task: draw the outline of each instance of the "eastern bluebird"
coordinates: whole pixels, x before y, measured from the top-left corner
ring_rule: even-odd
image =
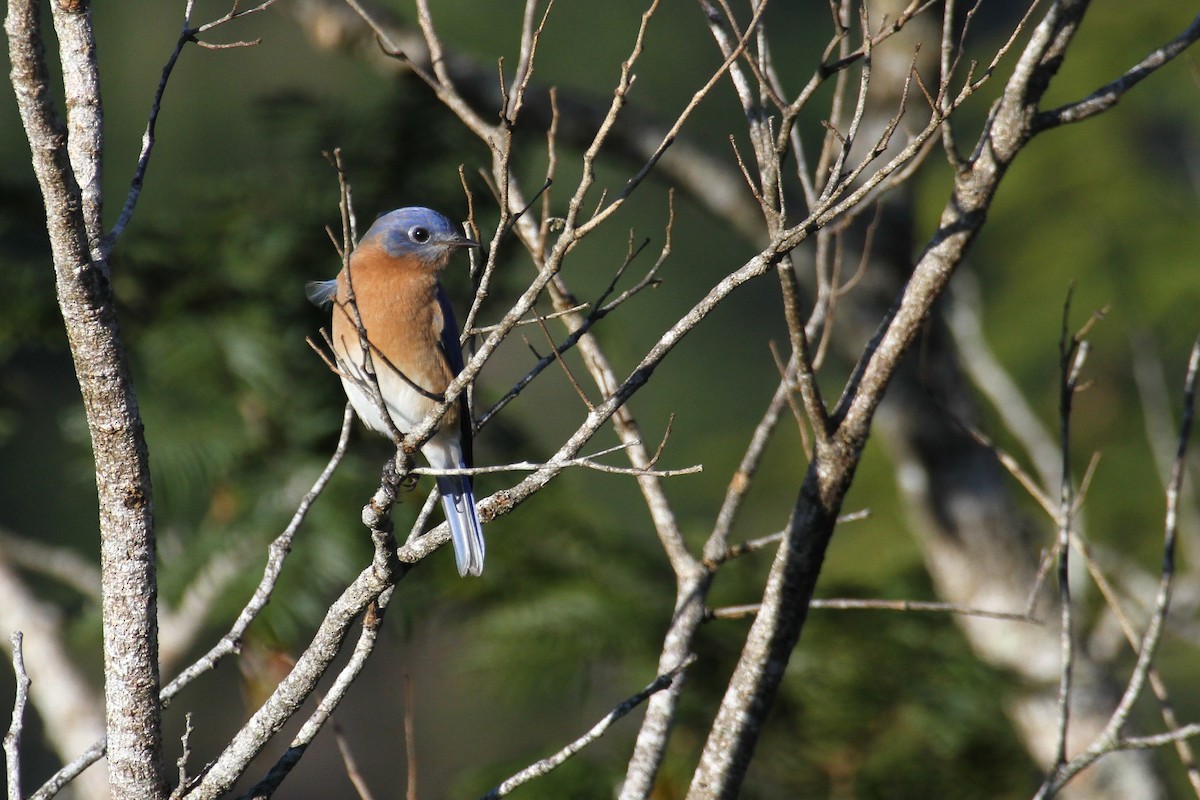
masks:
[[[348,298],[348,280],[354,291],[355,301],[369,344],[381,396],[396,428],[403,432],[416,427],[442,400],[445,389],[464,366],[455,316],[437,276],[455,250],[479,245],[461,234],[446,216],[425,207],[406,207],[387,213],[374,222],[351,255],[349,263],[334,280],[309,283],[305,289],[310,300],[321,307],[332,302],[332,347],[342,361],[342,384],[355,411],[368,427],[388,437],[391,433],[370,393],[359,333]],[[469,475],[436,477],[450,528],[459,574],[481,575],[486,548]],[[446,411],[434,435],[421,447],[425,458],[436,469],[468,468],[472,463],[472,420],[464,391],[457,404]]]

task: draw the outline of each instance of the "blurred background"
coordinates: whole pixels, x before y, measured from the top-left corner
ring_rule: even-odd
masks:
[[[344,398],[337,381],[304,342],[326,319],[304,300],[304,282],[334,276],[339,262],[323,227],[338,225],[336,176],[322,152],[341,147],[362,221],[401,205],[424,204],[465,219],[461,165],[484,229],[497,215],[480,172],[488,156],[419,82],[313,24],[312,3],[286,3],[212,33],[215,42],[262,38],[258,47],[184,50],[167,90],[140,207],[113,255],[114,282],[151,451],[164,603],[175,604],[212,558],[234,554],[240,568],[204,615],[204,633],[174,662],[176,671],[224,631],[259,579],[266,545],[282,528],[335,446]],[[488,530],[488,568],[482,580],[459,580],[447,549],[424,562],[400,585],[387,616],[387,636],[335,718],[377,798],[404,797],[404,679],[411,679],[420,797],[477,796],[520,767],[555,751],[652,678],[672,600],[672,576],[631,478],[571,473]],[[1104,453],[1087,501],[1088,536],[1153,572],[1160,558],[1163,499],[1132,374],[1135,360],[1159,357],[1175,409],[1186,353],[1200,326],[1200,76],[1186,56],[1151,77],[1108,115],[1041,136],[1015,163],[969,260],[991,346],[1047,426],[1056,424],[1059,331],[1068,287],[1074,285],[1073,323],[1105,305],[1073,422],[1079,469],[1094,450]],[[1004,714],[1019,678],[979,661],[948,615],[813,611],[748,781],[745,797],[1000,798],[1029,796],[1041,777]],[[55,296],[41,203],[11,91],[0,96],[0,350],[0,531],[97,558],[96,508],[87,433]],[[653,442],[674,422],[661,467],[704,465],[704,472],[667,482],[685,531],[699,547],[778,375],[769,350],[744,340],[787,342],[776,287],[769,279],[744,287],[683,343],[631,405]],[[357,520],[389,448],[357,428],[347,458],[301,532],[278,593],[255,626],[244,653],[183,693],[166,713],[171,760],[187,711],[194,713],[193,765],[212,759],[306,643],[327,605],[370,557],[370,541]],[[106,221],[111,225],[125,197],[154,91],[180,29],[184,2],[128,0],[95,8],[106,130]],[[937,598],[900,504],[889,454],[873,442],[846,507],[872,514],[838,531],[818,591],[819,597]],[[662,285],[632,301],[597,332],[618,369],[628,371],[668,325],[759,247],[681,194]],[[605,103],[631,45],[643,5],[558,0],[540,44],[536,80]],[[1193,13],[1172,0],[1146,0],[1132,13],[1126,3],[1096,2],[1049,97],[1049,106],[1083,96],[1186,27]],[[670,121],[721,61],[697,6],[667,3],[653,19],[630,104],[634,113]],[[586,411],[561,371],[550,370],[476,440],[477,463],[545,459]],[[681,797],[749,621],[714,622],[702,630],[659,796]],[[580,298],[595,297],[624,258],[630,230],[661,248],[669,185],[651,179],[618,218],[572,257],[567,275]],[[445,45],[485,66],[516,63],[521,4],[444,0],[433,9]],[[609,798],[624,771],[638,713],[593,747],[517,797]],[[794,91],[810,76],[829,33],[826,3],[777,4],[766,14],[777,68]],[[744,540],[780,529],[792,505],[803,464],[795,428],[778,438],[734,535]],[[77,662],[100,687],[99,607],[87,594],[28,570],[31,588],[60,608]],[[746,154],[744,121],[731,89],[719,87],[682,131],[693,144],[732,164],[731,135]],[[332,737],[323,733],[278,797],[353,797]],[[936,152],[912,184],[912,240],[917,250],[934,229],[953,174]],[[476,408],[490,407],[535,359],[514,336],[476,382]],[[771,556],[759,553],[726,568],[714,590],[713,604],[755,602]],[[1181,619],[1159,662],[1172,687],[1196,686],[1195,619]],[[526,255],[509,242],[483,323],[498,317],[533,273]],[[970,54],[985,61],[1003,40],[1012,12],[984,10],[970,38]],[[516,169],[535,188],[545,167],[544,137],[528,132]],[[27,737],[27,786],[37,786],[59,763]],[[1185,796],[1186,781],[1172,751],[1154,756],[1171,796]],[[469,300],[470,281],[461,262],[443,278],[462,316]],[[962,141],[972,142],[994,88],[963,109]],[[602,164],[601,183],[618,189],[636,169],[616,156]],[[398,532],[413,519],[430,485],[425,479],[396,511]],[[1173,696],[1183,720],[1200,718],[1200,695],[1183,689]],[[576,169],[565,147],[556,201],[565,202]],[[193,23],[223,15],[226,4],[199,1]],[[825,105],[815,101],[805,140],[818,141]],[[481,497],[520,478],[481,477]],[[833,395],[848,367],[835,359],[827,371]],[[1052,542],[1053,523],[1039,516],[1041,547]],[[12,682],[0,679],[0,707],[10,707]],[[414,9],[392,2],[390,12],[412,23]],[[589,451],[616,442],[605,433]]]

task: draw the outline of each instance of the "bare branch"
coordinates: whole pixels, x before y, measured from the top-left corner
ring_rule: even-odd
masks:
[[[269,601],[283,568],[285,560],[291,551],[294,538],[312,505],[323,491],[334,471],[345,455],[354,416],[348,403],[343,418],[340,436],[333,454],[307,494],[302,499],[287,526],[268,548],[268,557],[261,580],[250,600],[240,613],[232,627],[208,652],[177,676],[162,691],[162,701],[165,706],[181,690],[201,675],[213,669],[222,658],[237,651],[248,628]]]
[[[418,794],[415,722],[415,708],[413,696],[411,676],[406,675],[404,683],[405,699],[404,725],[407,774],[406,787],[406,800],[418,800]]]
[[[528,461],[482,467],[454,469],[445,468],[441,469],[417,467],[412,469],[409,474],[418,475],[467,475],[490,474],[517,471],[537,471],[551,467],[561,469],[578,467],[611,474],[624,475],[661,477],[673,477],[698,473],[703,471],[703,465],[695,465],[679,469],[659,470],[648,467],[621,467],[595,462],[595,458],[617,451],[628,450],[634,443],[618,445],[592,455],[575,458],[562,459],[552,462],[537,463]]]
[[[87,3],[58,4],[52,9],[54,26],[59,41],[60,59],[63,69],[64,104],[67,114],[67,145],[73,174],[80,193],[85,230],[92,259],[103,262],[107,254],[102,250],[102,186],[103,112],[100,100],[99,75],[96,58],[96,46],[91,21],[91,5]]]
[[[152,800],[166,794],[162,778],[161,711],[158,700],[160,681],[157,659],[156,570],[152,493],[144,431],[127,357],[118,328],[106,261],[92,259],[93,244],[88,238],[87,209],[97,205],[83,198],[72,160],[101,157],[88,143],[67,144],[69,134],[55,114],[41,32],[39,4],[30,0],[9,0],[5,23],[12,65],[12,80],[46,211],[58,298],[83,399],[95,463],[99,503],[104,634],[106,722],[110,749],[107,768],[115,799]],[[64,74],[83,77],[69,92],[81,103],[96,65],[70,62],[95,57],[84,41],[81,47],[70,43],[60,51]],[[88,38],[86,5],[57,3],[51,9],[79,41]],[[100,124],[98,95],[92,112],[75,112],[74,124]],[[99,179],[99,165],[82,172],[85,180]],[[98,142],[103,132],[94,130],[88,135]]]
[[[182,797],[189,782],[187,767],[191,754],[191,736],[193,732],[192,713],[188,711],[185,715],[185,727],[181,739],[181,753],[176,763],[177,769],[177,784],[170,796],[170,800],[177,800]]]
[[[359,769],[357,762],[339,725],[335,721],[332,731],[348,777],[354,787],[356,792],[361,800],[374,800],[374,797]]]
[[[554,755],[533,764],[507,779],[483,796],[482,800],[494,800],[510,793],[524,783],[549,773],[584,748],[604,735],[612,724],[636,708],[652,695],[670,686],[683,671],[695,661],[693,656],[680,664],[674,669],[659,676],[641,691],[621,703],[586,733],[572,742]]]
[[[1113,586],[1099,565],[1091,547],[1085,542],[1077,538],[1072,543],[1084,557],[1089,573],[1117,622],[1132,651],[1136,654],[1140,646],[1140,639]],[[1157,669],[1150,667],[1147,671],[1147,679],[1159,703],[1161,716],[1168,730],[1173,730],[1181,727],[1169,695],[1165,681]],[[1177,752],[1194,792],[1200,797],[1200,771],[1193,749],[1185,737],[1174,741]]]
[[[1039,623],[1026,613],[1002,612],[972,608],[951,603],[923,601],[875,599],[823,599],[815,598],[810,602],[809,609],[836,610],[878,610],[908,612],[927,612],[944,613],[1015,622]],[[737,619],[756,615],[761,607],[760,603],[713,609],[709,613],[710,619]]]
[[[535,319],[545,337],[552,347],[552,354],[566,376],[568,381],[586,408],[590,411],[594,409],[594,405],[591,401],[557,348],[554,347],[554,340],[546,326],[543,318],[539,314]]]
[[[877,408],[897,368],[983,222],[987,206],[1007,168],[1033,134],[1029,122],[1081,20],[1086,2],[1061,2],[1051,7],[1023,52],[982,135],[970,169],[959,174],[937,232],[918,261],[904,291],[865,352],[831,420],[836,427],[828,447],[818,447],[798,497],[788,527],[769,574],[760,611],[750,629],[743,652],[713,724],[689,792],[689,800],[735,796],[739,790],[765,715],[805,621],[808,605],[843,498],[850,485]],[[812,221],[790,228],[781,239],[784,247],[793,246],[805,237],[825,215],[818,213]],[[941,122],[936,113],[924,139],[914,139],[902,153],[906,159],[914,155]],[[883,181],[890,165],[900,166],[894,159],[874,174]]]
[[[752,25],[745,36],[727,56],[724,62],[702,87],[695,92],[687,105],[677,116],[671,128],[663,137],[661,142],[637,174],[630,178],[621,192],[603,211],[596,214],[584,225],[580,226],[579,235],[584,235],[617,210],[657,164],[675,140],[684,123],[716,85],[725,72],[743,51],[753,30]],[[608,129],[615,121],[615,113],[620,107],[614,102],[613,111],[601,130],[606,136]],[[755,11],[755,21],[761,15],[766,6],[766,2],[759,2]],[[598,135],[596,145],[604,140]],[[585,184],[581,182],[581,189],[586,189]],[[619,96],[623,98],[623,91]]]
[[[1059,347],[1060,359],[1059,409],[1061,474],[1059,487],[1058,532],[1055,551],[1058,559],[1057,572],[1061,621],[1060,636],[1061,659],[1058,698],[1058,730],[1054,760],[1052,770],[1056,772],[1065,762],[1069,730],[1075,655],[1072,600],[1069,580],[1070,576],[1069,563],[1070,545],[1073,532],[1072,525],[1075,510],[1070,453],[1070,424],[1074,398],[1078,388],[1078,378],[1088,351],[1083,330],[1072,336],[1069,331],[1069,315],[1073,288],[1068,293],[1064,305]]]
[[[67,785],[74,783],[75,787],[79,786],[77,780],[88,768],[105,755],[106,741],[102,740],[93,744],[72,761],[66,764],[47,781],[42,787],[27,798],[27,800],[48,800],[54,797]]]
[[[391,597],[394,586],[388,586],[367,608],[363,618],[362,629],[357,643],[347,663],[338,674],[333,684],[293,739],[288,749],[262,780],[241,797],[245,800],[257,800],[269,798],[299,761],[309,745],[334,711],[360,673],[368,657],[374,650],[383,616]]]
[[[1168,43],[1154,50],[1141,61],[1118,78],[1096,90],[1086,98],[1038,114],[1034,124],[1037,131],[1084,120],[1110,109],[1131,89],[1144,79],[1182,53],[1200,38],[1200,15],[1197,15],[1186,29]]]
[[[717,565],[725,561],[762,550],[771,546],[779,544],[787,535],[787,531],[783,530],[730,546],[727,550],[719,554],[715,561]],[[867,519],[871,517],[871,513],[868,509],[838,515],[837,524],[843,524]]]
[[[560,311],[551,312],[543,315],[539,314],[532,319],[518,321],[517,327],[539,324],[546,320],[558,319],[567,315],[587,310],[590,306],[586,303],[582,303]],[[493,325],[480,327],[472,328],[465,333],[472,336],[477,335],[487,334],[499,329],[499,326]]]
[[[1172,743],[1177,743],[1200,735],[1200,723],[1193,723],[1161,734],[1141,737],[1126,737],[1119,740],[1116,745],[1116,749],[1147,749],[1160,747]]]
[[[16,688],[10,725],[3,739],[3,746],[6,762],[6,783],[8,800],[21,800],[21,743],[24,727],[24,716],[29,697],[30,680],[25,670],[22,642],[23,636],[19,630],[11,634],[12,662]]]
[[[1179,496],[1194,417],[1197,377],[1200,372],[1200,339],[1196,339],[1191,351],[1185,380],[1183,413],[1177,444],[1177,450],[1166,498],[1162,571],[1153,612],[1138,649],[1138,658],[1117,708],[1113,711],[1108,724],[1092,744],[1081,754],[1069,762],[1059,764],[1043,785],[1039,796],[1050,797],[1080,771],[1107,753],[1119,748],[1120,733],[1145,683],[1156,653],[1170,601],[1174,576]],[[1194,735],[1189,726],[1186,736]],[[1175,739],[1167,738],[1164,743]]]
[[[299,709],[335,658],[352,623],[371,606],[386,602],[384,595],[405,570],[392,557],[394,543],[389,534],[374,530],[375,554],[373,560],[330,607],[312,641],[299,658],[291,671],[209,767],[195,786],[184,796],[198,800],[214,800],[228,792],[254,758],[268,742]],[[322,702],[297,739],[304,747],[324,721],[333,708]],[[360,665],[365,653],[345,668],[335,684],[339,689],[338,700]],[[365,624],[359,647],[369,652],[374,640]],[[268,776],[263,790],[278,783],[273,776]],[[284,775],[291,766],[284,761],[278,766]]]
[[[142,145],[126,199],[117,221],[102,242],[98,258],[106,259],[131,219],[143,188],[145,176],[156,141],[156,126],[167,84],[184,47],[191,42],[212,48],[220,46],[206,45],[198,40],[196,36],[240,17],[259,12],[274,4],[278,0],[266,0],[256,7],[245,10],[238,10],[236,0],[228,13],[219,19],[193,28],[190,19],[196,0],[187,0],[181,31],[174,47],[163,69],[151,106],[146,128],[142,138]],[[254,43],[239,42],[231,46],[243,46]]]

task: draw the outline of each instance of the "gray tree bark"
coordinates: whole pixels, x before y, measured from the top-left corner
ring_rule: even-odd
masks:
[[[44,199],[59,302],[82,395],[94,455],[100,518],[106,717],[109,780],[114,798],[148,800],[165,795],[162,773],[153,514],[147,448],[131,376],[116,317],[108,265],[103,256],[99,183],[102,130],[90,5],[86,0],[52,4],[63,65],[67,118],[65,127],[53,108],[37,1],[9,0],[6,25],[19,110],[31,148],[35,173]]]

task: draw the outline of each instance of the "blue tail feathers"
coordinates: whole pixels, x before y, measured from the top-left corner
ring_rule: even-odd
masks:
[[[451,529],[453,546],[459,574],[479,576],[482,572],[485,553],[485,544],[480,521],[475,506],[470,476],[438,476],[437,483],[441,496],[443,508]]]

